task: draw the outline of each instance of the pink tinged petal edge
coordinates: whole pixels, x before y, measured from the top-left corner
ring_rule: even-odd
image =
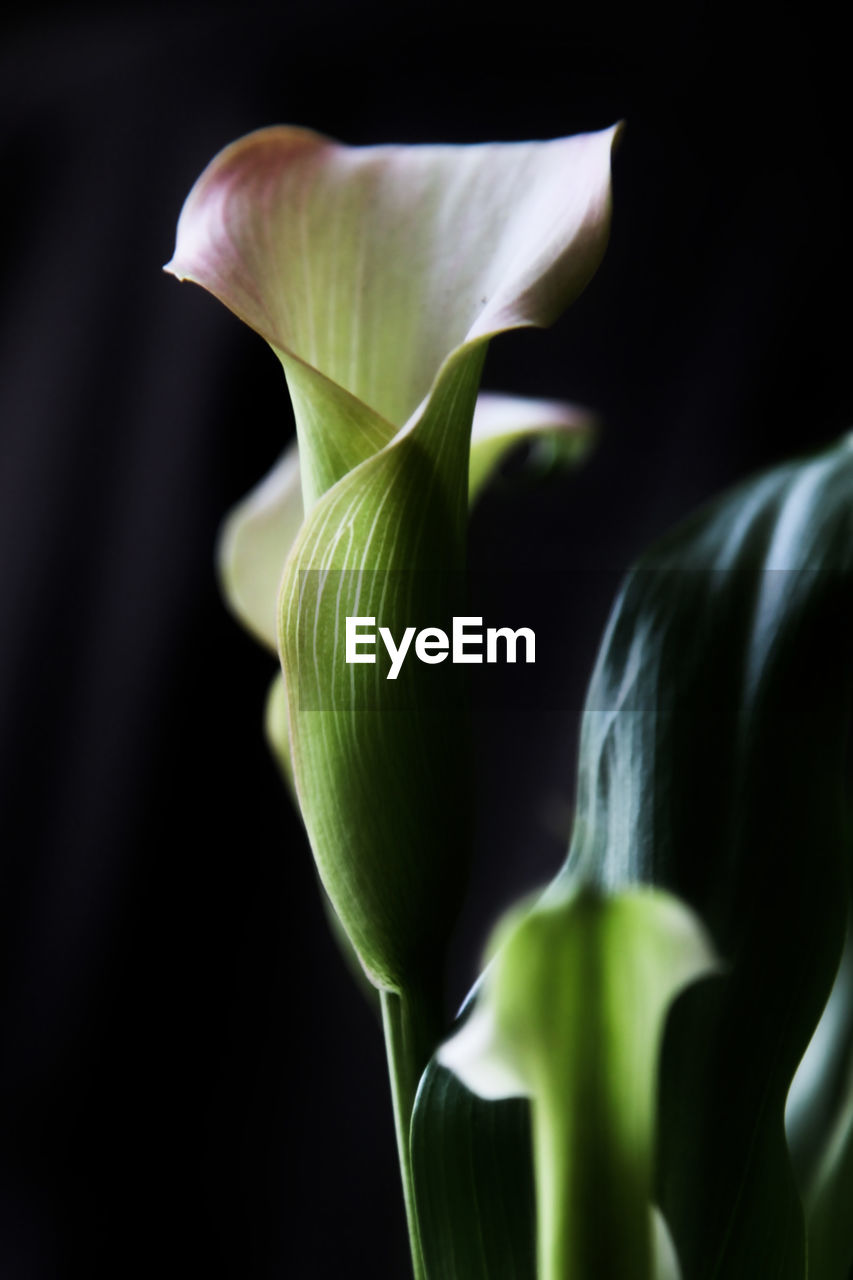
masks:
[[[386,146],[350,148],[304,129],[278,125],[246,136],[217,155],[194,185],[180,216],[175,253],[166,270],[205,287],[274,346],[310,364],[400,426],[424,399],[446,357],[467,342],[515,327],[548,325],[586,284],[603,256],[611,220],[610,155],[620,128],[539,143],[500,143],[471,146]]]

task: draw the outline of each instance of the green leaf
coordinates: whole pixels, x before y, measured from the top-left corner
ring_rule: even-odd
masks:
[[[421,1228],[426,1275],[431,1280],[536,1280],[536,1244],[534,1179],[528,1102],[519,1098],[488,1102],[468,1090],[453,1072],[432,1059],[422,1077],[412,1119],[411,1147],[418,1216]]]
[[[576,823],[564,877],[590,879],[608,893],[639,883],[660,885],[689,903],[704,920],[728,969],[725,978],[687,991],[672,1011],[662,1053],[657,1196],[674,1239],[685,1280],[761,1275],[803,1280],[806,1268],[805,1220],[785,1144],[784,1111],[789,1085],[823,1008],[838,964],[847,913],[850,831],[845,746],[850,713],[851,583],[853,572],[853,444],[849,437],[824,454],[759,476],[707,507],[641,559],[621,590],[604,639],[584,712]],[[415,1166],[432,1133],[452,1131],[460,1154],[477,1146],[479,1134],[464,1125],[467,1099],[448,1085],[437,1107],[422,1093],[414,1125]],[[468,1219],[489,1187],[467,1187],[448,1237],[471,1232]],[[527,1196],[523,1161],[517,1169],[519,1199]],[[418,1199],[436,1195],[434,1186],[421,1186]]]
[[[848,1280],[853,1264],[853,1228],[851,1224],[851,1200],[853,1196],[853,1072],[848,1058],[847,1075],[833,1111],[833,1123],[825,1142],[806,1203],[809,1234],[809,1280]]]
[[[827,997],[840,952],[846,917],[845,739],[850,711],[850,575],[853,564],[853,450],[848,438],[826,454],[761,475],[711,506],[645,556],[626,584],[611,620],[589,697],[583,736],[578,819],[568,868],[611,886],[642,880],[667,886],[700,910],[732,972],[726,980],[684,996],[669,1027],[663,1062],[659,1196],[687,1277],[760,1274],[802,1278],[806,1266],[803,1215],[787,1155],[783,1114],[789,1085]]]
[[[787,1098],[785,1122],[789,1145],[798,1181],[808,1199],[836,1120],[837,1108],[845,1093],[845,1083],[853,1050],[853,931],[848,919],[847,934],[840,964],[830,996],[804,1056],[800,1062]]]
[[[673,1240],[665,1219],[655,1205],[652,1209],[652,1236],[653,1274],[654,1280],[682,1280],[681,1270]]]
[[[839,970],[826,1007],[792,1084],[787,1100],[786,1125],[794,1165],[805,1202],[809,1237],[809,1280],[847,1280],[853,1263],[853,1223],[849,1209],[853,1195],[853,930],[848,919],[847,936]]]
[[[489,1100],[523,1094],[531,1099],[536,1173],[539,1280],[592,1277],[598,1280],[650,1280],[653,1274],[651,1201],[658,1055],[666,1015],[676,995],[695,979],[713,971],[715,964],[704,930],[688,910],[666,894],[646,889],[608,896],[583,884],[549,894],[532,909],[518,908],[497,928],[491,956],[472,1014],[438,1055],[472,1091]]]

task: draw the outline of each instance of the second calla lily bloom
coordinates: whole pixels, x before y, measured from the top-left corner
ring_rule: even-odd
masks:
[[[437,620],[436,609],[447,609],[464,563],[470,432],[487,339],[508,328],[549,325],[586,285],[604,253],[610,222],[610,156],[616,130],[540,143],[452,146],[348,148],[307,130],[282,127],[259,131],[225,149],[200,176],[182,211],[171,271],[210,290],[272,345],[284,367],[295,410],[306,518],[287,561],[279,598],[279,648],[288,691],[293,767],[302,813],[324,885],[367,973],[378,987],[399,993],[416,987],[441,952],[457,906],[467,861],[465,744],[456,697],[420,673],[390,685],[378,665],[343,666],[344,617],[375,616],[394,632]]]

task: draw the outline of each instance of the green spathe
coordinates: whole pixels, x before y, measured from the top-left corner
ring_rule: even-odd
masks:
[[[493,953],[472,1013],[438,1056],[473,1091],[488,1100],[523,1095],[532,1101],[538,1220],[539,1280],[618,1280],[649,1280],[653,1274],[653,1242],[666,1234],[659,1227],[653,1236],[651,1209],[658,1055],[667,1013],[678,992],[716,967],[711,945],[697,918],[680,901],[658,891],[640,889],[610,896],[586,885],[554,891],[532,909],[513,912],[495,934]]]

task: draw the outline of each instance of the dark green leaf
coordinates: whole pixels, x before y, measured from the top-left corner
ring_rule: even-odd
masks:
[[[432,1061],[422,1080],[415,1106],[411,1139],[415,1182],[425,1266],[431,1280],[536,1280],[535,1212],[532,1153],[528,1102],[521,1098],[488,1103],[472,1094],[448,1069]]]
[[[804,1278],[806,1265],[804,1218],[785,1143],[784,1110],[788,1089],[832,984],[846,926],[848,837],[844,739],[849,723],[853,576],[853,447],[849,438],[815,459],[782,467],[743,485],[708,507],[647,554],[627,579],[608,625],[584,713],[576,827],[564,875],[579,876],[610,890],[642,881],[666,887],[695,908],[709,927],[729,974],[685,993],[674,1009],[664,1042],[658,1146],[658,1198],[674,1237],[685,1280],[737,1277]],[[421,1095],[414,1141],[427,1144],[435,1125],[456,1133],[460,1150],[477,1137],[465,1132],[463,1090],[449,1084],[440,1097]],[[443,1223],[448,1235],[470,1231],[464,1217],[489,1188],[468,1186],[456,1217]],[[525,1165],[516,1168],[519,1200],[527,1198]],[[433,1193],[427,1179],[419,1192],[425,1200]]]

